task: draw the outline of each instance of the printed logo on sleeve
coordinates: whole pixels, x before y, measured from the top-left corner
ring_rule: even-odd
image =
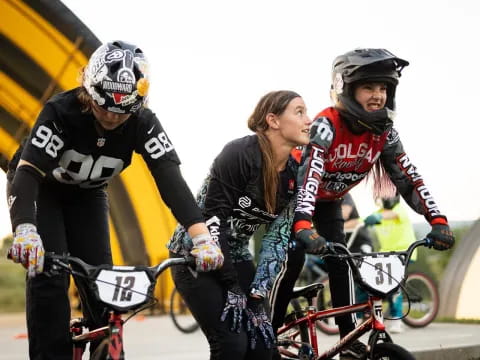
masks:
[[[9,210],[10,210],[14,203],[16,199],[16,196],[10,195],[7,200],[7,202]]]
[[[399,135],[397,131],[393,128],[389,131],[386,141],[388,145],[391,145],[397,143],[399,140]]]
[[[249,197],[245,196],[241,197],[240,197],[238,202],[240,207],[245,208],[247,208],[251,206],[251,199]]]
[[[316,132],[315,130],[314,140],[318,139],[324,141],[332,141],[333,137],[334,134],[330,123],[326,117],[321,117],[316,120]]]
[[[174,147],[168,138],[165,132],[161,132],[156,136],[152,137],[146,141],[144,146],[146,150],[150,155],[152,159],[157,159],[174,149]]]
[[[58,151],[63,148],[64,144],[63,140],[58,136],[48,127],[44,125],[40,125],[37,129],[34,136],[32,138],[32,144],[40,149],[44,149],[47,154],[53,158],[56,158],[58,155]]]

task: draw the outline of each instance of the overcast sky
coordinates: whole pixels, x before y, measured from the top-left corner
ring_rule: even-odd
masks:
[[[452,220],[472,220],[480,217],[479,162],[477,158],[480,129],[478,112],[480,73],[479,66],[480,2],[475,0],[379,1],[346,0],[338,1],[304,0],[181,1],[132,1],[114,0],[90,1],[64,0],[65,4],[103,41],[118,39],[134,42],[143,48],[150,62],[151,74],[150,106],[156,113],[176,147],[182,161],[182,171],[192,190],[196,192],[212,160],[226,142],[249,133],[246,121],[260,97],[268,91],[282,89],[295,90],[303,96],[312,117],[330,104],[329,93],[331,63],[335,56],[358,47],[382,47],[409,61],[397,89],[397,111],[396,126],[409,157],[418,168],[443,212]],[[370,187],[360,184],[352,192],[364,217],[374,209]],[[9,230],[8,225],[0,225],[0,234]],[[421,217],[412,214],[413,221],[422,221]]]

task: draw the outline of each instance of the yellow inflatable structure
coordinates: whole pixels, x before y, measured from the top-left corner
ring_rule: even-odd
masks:
[[[85,66],[90,55],[101,43],[93,33],[63,4],[57,0],[0,0],[0,104],[0,166],[5,172],[8,161],[12,157],[20,142],[29,132],[44,102],[56,93],[79,86],[78,77],[80,69]],[[115,264],[155,264],[168,257],[165,243],[173,232],[176,221],[159,196],[154,181],[140,156],[135,155],[131,166],[109,185],[111,241]],[[157,295],[162,299],[167,299],[172,287],[169,275],[162,275],[157,287]]]

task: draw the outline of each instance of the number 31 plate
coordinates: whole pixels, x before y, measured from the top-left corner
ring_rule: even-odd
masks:
[[[401,260],[398,256],[367,256],[363,257],[363,261],[359,269],[361,275],[364,282],[374,289],[384,294],[387,294],[398,286],[403,279],[405,274],[405,267]]]

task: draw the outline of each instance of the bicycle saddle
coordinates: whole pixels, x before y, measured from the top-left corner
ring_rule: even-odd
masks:
[[[319,283],[314,283],[309,285],[301,287],[296,287],[293,289],[292,298],[304,297],[308,299],[308,298],[312,298],[316,296],[319,291],[324,288],[323,284]]]

